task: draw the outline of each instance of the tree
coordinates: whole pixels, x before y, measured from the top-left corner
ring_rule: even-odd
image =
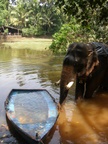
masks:
[[[61,13],[59,9],[55,7],[55,5],[54,0],[48,0],[44,2],[40,5],[41,13],[41,22],[42,28],[46,35],[47,34],[51,34],[57,31],[60,27],[62,23],[61,18],[62,16],[60,15]]]
[[[56,5],[60,7],[69,17],[70,15],[70,21],[68,24],[64,24],[61,28],[59,32],[55,33],[53,36],[53,41],[50,47],[51,50],[56,53],[65,53],[66,51],[66,49],[69,43],[76,42],[83,42],[85,43],[93,41],[106,42],[108,42],[108,1],[106,0],[66,0],[56,0]],[[73,16],[75,19],[75,24],[72,18]],[[79,25],[77,28],[77,24]],[[75,28],[76,26],[76,30]]]
[[[66,14],[70,16],[74,16],[76,18],[77,22],[78,23],[82,25],[85,32],[86,33],[91,33],[91,35],[94,35],[96,40],[104,42],[107,42],[108,40],[108,0],[74,0],[76,1],[70,0],[56,0],[56,5],[63,9]]]
[[[76,1],[70,0],[57,0],[56,2],[56,6],[57,4],[60,8],[62,7],[65,13],[69,15],[75,16],[77,20],[81,22],[83,26],[84,25],[88,25],[93,17],[96,19],[95,22],[104,24],[106,25],[108,21],[108,1],[106,0],[74,0]]]
[[[3,25],[8,23],[9,16],[8,9],[8,1],[6,0],[1,0],[0,3],[0,27],[4,26]]]
[[[10,24],[12,25],[19,28],[23,29],[24,35],[29,36],[30,33],[30,36],[37,35],[50,35],[57,31],[60,27],[63,22],[63,20],[66,17],[63,14],[61,16],[61,12],[55,5],[55,4],[54,0],[17,0],[15,5],[15,3],[12,3],[16,1],[15,0],[11,0],[10,8],[11,10],[10,15],[11,13]],[[64,16],[64,18],[62,17]]]
[[[22,0],[17,0],[16,5],[17,6],[11,6],[11,20],[10,18],[11,25],[17,26],[19,28],[23,28],[27,26],[27,22],[31,11],[29,11],[27,10],[28,6],[27,4],[29,3],[27,3]]]

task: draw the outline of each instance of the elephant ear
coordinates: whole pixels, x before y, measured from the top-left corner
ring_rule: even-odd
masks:
[[[91,44],[87,44],[88,50],[88,58],[86,70],[86,76],[88,76],[91,72],[92,74],[93,69],[94,71],[95,66],[98,66],[99,64],[98,56],[95,49],[95,46]]]

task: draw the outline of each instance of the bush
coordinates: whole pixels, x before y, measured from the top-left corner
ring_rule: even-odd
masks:
[[[71,23],[68,24],[64,24],[59,31],[59,32],[54,34],[53,36],[53,40],[51,46],[50,44],[50,49],[55,53],[65,53],[66,51],[67,45],[72,41],[70,40],[75,39],[76,35],[76,34],[80,29],[80,25],[76,24],[75,26],[73,22],[73,24]]]
[[[22,36],[30,37],[43,35],[43,31],[39,28],[32,26],[29,27],[31,28],[26,28],[22,29]]]
[[[53,35],[53,39],[52,43],[49,48],[51,50],[55,53],[66,53],[67,48],[70,43],[77,42],[82,42],[86,43],[95,41],[106,42],[108,41],[108,27],[97,26],[95,27],[92,25],[87,27],[83,27],[79,24],[76,23],[75,19],[72,19],[70,23],[66,24],[63,25],[59,31],[60,32],[58,32]]]

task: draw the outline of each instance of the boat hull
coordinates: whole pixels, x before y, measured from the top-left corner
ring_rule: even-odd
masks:
[[[9,94],[5,102],[5,105],[6,115],[8,119],[16,130],[23,136],[23,138],[31,144],[37,144],[42,140],[43,140],[48,133],[54,125],[56,121],[58,116],[58,112],[56,104],[53,97],[50,94],[47,90],[43,89],[13,89]]]

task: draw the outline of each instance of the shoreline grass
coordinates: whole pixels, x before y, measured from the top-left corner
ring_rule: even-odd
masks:
[[[4,46],[4,47],[8,48],[17,49],[29,49],[36,50],[40,51],[49,50],[49,47],[52,42],[52,39],[47,39],[49,38],[45,39],[47,38],[29,38],[21,37],[17,38],[19,37],[15,37],[13,38],[7,39],[7,41],[2,43]]]

